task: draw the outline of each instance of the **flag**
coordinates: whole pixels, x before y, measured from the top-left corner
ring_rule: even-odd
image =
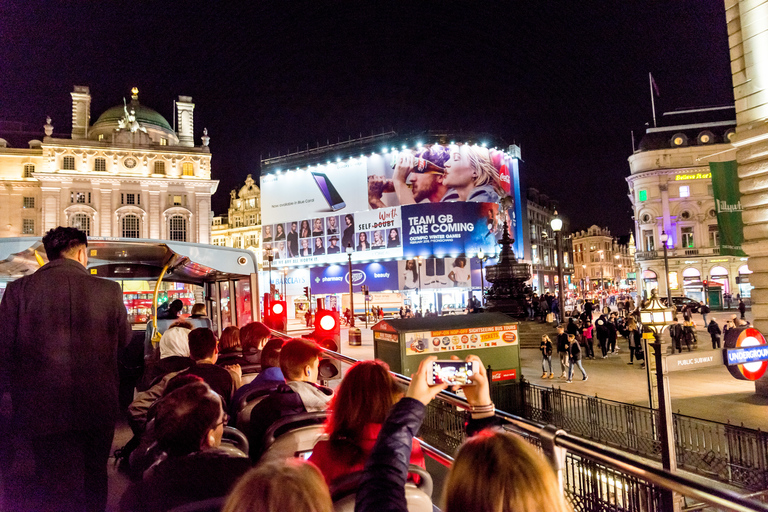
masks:
[[[720,249],[720,255],[746,256],[742,248],[743,238],[743,228],[742,213],[743,209],[740,199],[739,181],[736,161],[727,161],[725,162],[709,162],[710,166],[718,226]]]
[[[660,97],[659,89],[651,73],[649,73],[650,81],[653,88],[657,97]]]

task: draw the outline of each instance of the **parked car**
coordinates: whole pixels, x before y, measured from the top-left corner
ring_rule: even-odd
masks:
[[[459,305],[449,304],[444,304],[441,311],[441,315],[446,315],[467,314],[467,309]]]
[[[672,297],[673,304],[675,305],[677,312],[682,312],[689,304],[691,307],[691,311],[694,313],[699,313],[700,303],[688,297],[682,296],[678,297]],[[662,301],[666,306],[668,301],[667,298],[663,298]]]

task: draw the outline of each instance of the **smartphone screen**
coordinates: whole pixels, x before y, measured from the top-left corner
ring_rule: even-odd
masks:
[[[471,377],[473,376],[473,363],[464,361],[442,360],[432,362],[431,380],[430,384],[437,384],[446,383],[450,385],[472,385]]]
[[[347,205],[345,203],[333,185],[324,173],[311,172],[321,192],[332,210],[338,210],[343,208]]]

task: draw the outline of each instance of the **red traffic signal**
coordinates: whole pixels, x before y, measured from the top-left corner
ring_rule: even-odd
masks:
[[[308,336],[316,341],[319,346],[336,352],[340,352],[340,321],[338,312],[322,309],[318,309],[315,315],[315,330]],[[341,377],[341,362],[328,358],[322,358],[319,370],[320,378],[324,380],[328,380]]]
[[[270,303],[268,307],[264,323],[269,327],[275,330],[286,332],[287,328],[287,309],[286,302],[273,300]]]

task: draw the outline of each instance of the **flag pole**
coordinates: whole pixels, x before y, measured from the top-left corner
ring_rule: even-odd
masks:
[[[655,107],[654,95],[653,82],[652,75],[649,71],[649,84],[652,106],[654,127],[658,127],[657,126]]]

